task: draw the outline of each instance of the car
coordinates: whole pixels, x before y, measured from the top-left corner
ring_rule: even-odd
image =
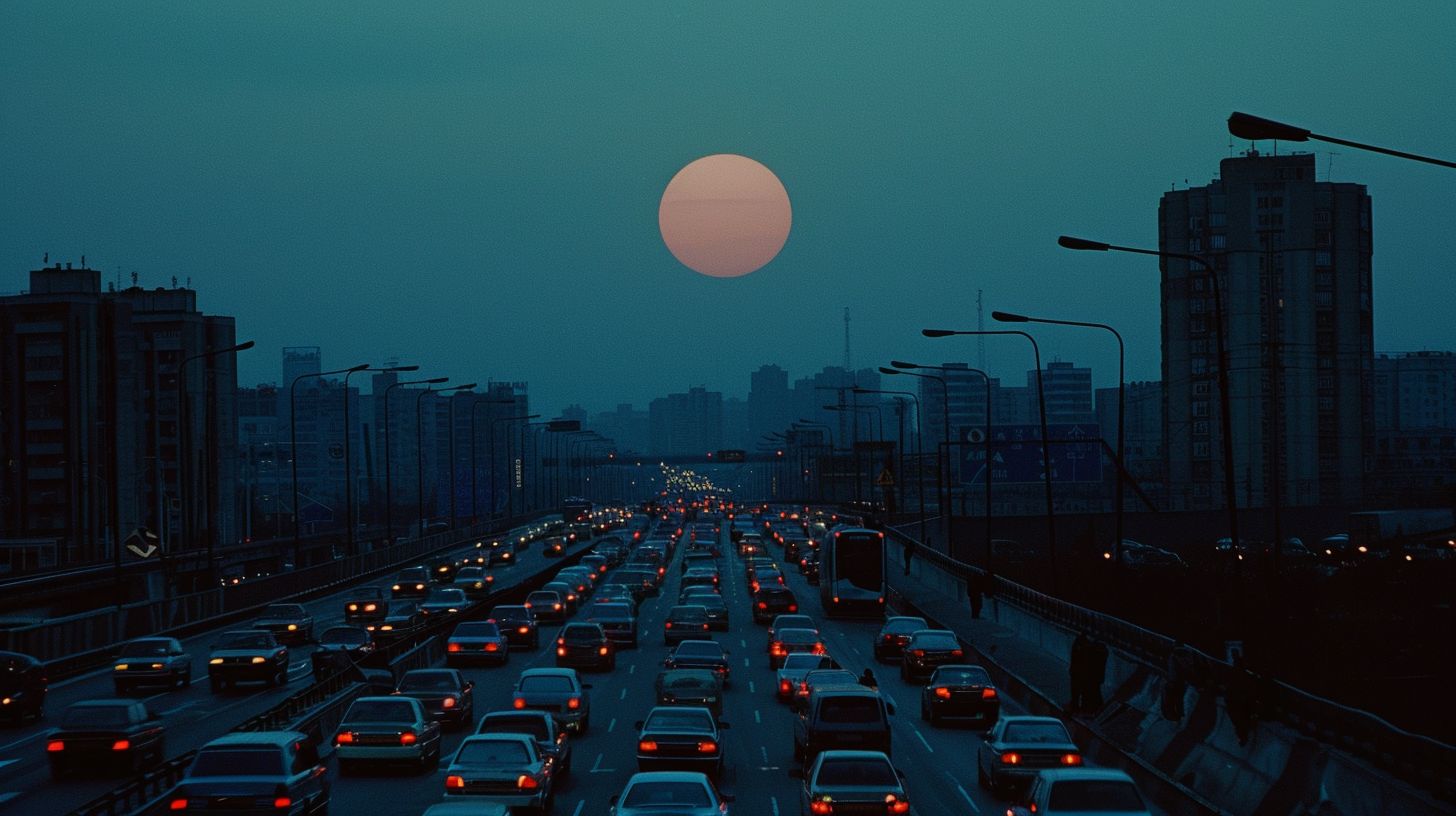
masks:
[[[517,561],[515,554],[516,548],[512,543],[499,540],[494,540],[490,542],[488,549],[484,547],[487,567],[496,565],[509,566]]]
[[[467,598],[474,600],[480,600],[489,596],[494,583],[494,577],[483,566],[464,566],[457,571],[452,582],[453,587],[464,592]]]
[[[1152,811],[1141,795],[1132,779],[1123,771],[1105,768],[1066,768],[1040,771],[1033,779],[1024,799],[1007,810],[1008,816],[1080,816],[1115,813],[1119,816],[1151,816]]]
[[[438,587],[430,590],[424,602],[419,605],[420,615],[428,620],[437,620],[458,615],[466,610],[471,603],[463,590],[451,587]]]
[[[598,604],[605,603],[620,603],[629,606],[635,614],[642,596],[636,592],[634,587],[613,579],[606,579],[607,583],[602,585],[595,594],[594,602]]]
[[[784,560],[791,564],[796,564],[799,560],[801,553],[808,550],[808,540],[801,535],[799,536],[785,536],[782,540]]]
[[[682,668],[699,668],[711,670],[719,677],[724,687],[728,686],[730,680],[729,651],[720,644],[711,640],[685,640],[680,642],[664,662],[664,666],[669,669]]]
[[[512,708],[542,710],[552,714],[567,730],[579,735],[585,733],[589,729],[590,698],[587,692],[592,686],[581,682],[576,671],[570,668],[540,668],[524,670],[519,677],[512,692]]]
[[[933,725],[945,718],[969,718],[988,729],[1000,716],[1000,698],[989,673],[982,666],[974,665],[949,664],[938,666],[921,692],[921,719]]]
[[[744,532],[737,540],[737,550],[740,557],[748,557],[765,551],[762,537],[755,533]]]
[[[602,580],[602,575],[585,567],[578,566],[562,569],[557,574],[554,580],[567,583],[574,588],[579,596],[584,600],[593,593],[598,582]]]
[[[313,654],[318,654],[333,651],[341,653],[350,660],[357,663],[371,656],[377,651],[377,647],[370,633],[363,627],[346,625],[327,628],[318,638],[318,647]]]
[[[765,586],[752,594],[752,608],[754,623],[763,624],[771,622],[776,615],[798,612],[799,606],[796,597],[792,591],[782,586]]]
[[[724,761],[720,730],[728,727],[727,723],[720,723],[707,707],[675,706],[657,706],[651,709],[646,719],[635,723],[638,730],[637,757],[638,769],[642,771],[661,770],[692,770],[702,772],[714,778],[720,776]]]
[[[226,811],[236,813],[248,812],[237,807],[239,803],[262,801],[270,805],[265,812],[287,816],[327,813],[330,797],[330,783],[313,741],[307,734],[294,731],[233,732],[213,740],[198,749],[181,780],[166,797],[166,812],[173,813]]]
[[[438,721],[432,718],[421,701],[409,696],[395,694],[387,696],[366,696],[355,699],[344,714],[332,740],[341,775],[350,775],[365,765],[404,765],[422,770],[438,766],[442,748],[442,730]]]
[[[542,586],[542,590],[556,592],[562,599],[565,605],[564,611],[567,616],[574,614],[584,599],[569,582],[559,580],[546,583]]]
[[[820,634],[815,629],[785,628],[777,631],[774,640],[770,643],[769,654],[769,666],[776,671],[787,655],[800,652],[808,652],[823,655],[826,651]]]
[[[234,686],[237,682],[260,681],[269,686],[284,685],[288,679],[289,653],[287,648],[279,644],[270,632],[263,630],[236,630],[223,633],[213,646],[208,663],[208,673],[211,690],[215,693]]]
[[[443,726],[464,727],[472,723],[474,710],[473,682],[464,678],[459,670],[450,668],[442,669],[427,668],[407,671],[401,678],[396,690],[397,694],[418,700],[424,707],[427,714]]]
[[[820,553],[817,549],[808,551],[800,558],[800,572],[804,577],[806,583],[812,586],[817,586],[820,582]]]
[[[818,630],[817,622],[811,616],[800,614],[781,614],[774,617],[768,628],[765,650],[770,652],[777,632],[783,629],[793,628]]]
[[[454,667],[471,663],[489,663],[503,666],[509,659],[509,641],[497,623],[486,621],[466,621],[458,624],[446,640],[446,665]]]
[[[344,605],[344,622],[349,623],[364,622],[382,619],[385,612],[387,598],[384,589],[374,586],[356,588],[347,596]]]
[[[827,750],[820,753],[807,770],[791,769],[791,775],[803,780],[800,793],[801,813],[849,813],[904,814],[909,812],[910,806],[904,773],[894,767],[887,755],[878,751],[852,750]]]
[[[187,687],[192,681],[192,659],[177,639],[164,637],[134,639],[122,645],[112,669],[113,683],[117,696],[125,696],[135,689],[145,686]]]
[[[521,710],[490,711],[482,717],[476,729],[476,734],[491,734],[502,733],[525,734],[535,740],[538,748],[543,754],[554,757],[559,780],[570,774],[571,762],[571,746],[567,733],[551,714],[543,711]]]
[[[557,592],[546,590],[537,590],[528,594],[524,605],[529,608],[539,622],[564,622],[566,615],[564,602]]]
[[[34,657],[18,652],[0,651],[0,719],[17,724],[31,717],[37,720],[43,718],[44,702],[48,688],[46,666]]]
[[[496,624],[505,635],[511,648],[536,649],[539,645],[539,635],[537,619],[532,609],[523,605],[501,605],[494,608],[487,622]]]
[[[553,535],[545,538],[542,543],[542,555],[550,557],[558,557],[563,555],[567,543],[564,536],[557,535]]]
[[[533,738],[524,734],[501,733],[470,736],[463,740],[445,772],[444,791],[447,798],[462,797],[476,797],[514,809],[525,809],[544,814],[549,813],[553,803],[557,768],[554,758],[541,752]]]
[[[904,616],[893,616],[885,619],[873,642],[873,653],[876,661],[881,662],[897,661],[901,659],[904,645],[909,640],[912,633],[930,628],[924,617]]]
[[[778,587],[785,587],[785,580],[783,574],[778,568],[761,568],[756,570],[754,576],[749,585],[750,590],[756,593],[761,589],[777,586]]]
[[[391,598],[398,599],[423,599],[428,593],[431,582],[430,573],[424,566],[408,567],[400,571],[391,585]]]
[[[447,584],[452,583],[455,575],[461,564],[460,560],[447,556],[434,560],[428,570],[432,582]]]
[[[314,628],[314,619],[302,604],[268,604],[251,628],[270,631],[280,643],[293,644],[304,644],[313,640]]]
[[[707,669],[670,669],[659,672],[654,683],[657,706],[697,706],[707,708],[717,716],[721,716],[723,708],[723,690],[721,681],[715,672]]]
[[[793,702],[797,690],[802,686],[804,677],[808,672],[819,669],[837,668],[838,666],[829,655],[809,652],[801,652],[787,655],[776,673],[775,694],[780,701]]]
[[[462,801],[442,801],[427,807],[420,816],[510,816],[511,808],[503,804],[491,802]]]
[[[704,551],[691,551],[686,553],[680,562],[680,574],[685,574],[693,568],[703,568],[710,569],[716,572],[719,565],[717,557],[710,552]]]
[[[47,735],[45,748],[53,780],[60,780],[73,773],[122,772],[134,773],[165,760],[165,731],[161,718],[139,701],[124,699],[104,699],[72,703],[63,713],[59,728]]]
[[[665,645],[669,645],[693,638],[701,638],[711,629],[706,608],[700,605],[678,605],[670,608],[664,621],[663,640]]]
[[[706,611],[710,631],[720,631],[727,632],[730,628],[730,615],[729,608],[726,602],[720,595],[712,594],[699,596],[691,596],[683,603],[694,605],[701,605]]]
[[[914,631],[902,648],[901,678],[907,682],[922,682],[928,679],[938,666],[960,662],[964,657],[964,651],[954,633],[948,630],[923,629]]]
[[[609,816],[661,816],[666,813],[675,816],[728,816],[733,797],[719,792],[704,773],[685,771],[636,772],[628,781],[620,794],[611,797]]]
[[[593,668],[612,670],[616,665],[616,648],[600,624],[585,622],[575,622],[565,624],[557,638],[555,663],[558,667]]]
[[[850,671],[840,668],[813,669],[805,673],[790,701],[793,710],[803,710],[812,694],[816,690],[833,686],[852,687],[861,685],[859,676]]]
[[[382,644],[394,642],[412,637],[423,624],[424,617],[421,613],[417,602],[406,600],[393,600],[388,603],[385,615],[379,622],[366,624],[366,629]]]
[[[994,790],[1013,784],[1027,784],[1040,770],[1082,766],[1083,762],[1080,750],[1073,741],[1064,724],[1056,718],[1037,716],[1005,716],[1000,718],[983,739],[977,753],[977,767],[978,781],[982,787]]]
[[[616,571],[614,575],[614,580],[633,586],[639,601],[649,597],[657,597],[660,593],[658,575],[655,569],[641,569],[635,568],[630,564]]]
[[[609,570],[608,558],[604,555],[592,553],[583,557],[578,565],[588,568],[597,573],[604,574]]]
[[[837,749],[876,750],[891,756],[891,729],[889,719],[896,709],[876,691],[865,687],[853,688],[834,686],[819,689],[809,696],[807,704],[793,723],[793,758],[809,767],[820,751]]]
[[[605,632],[608,638],[619,648],[636,648],[638,643],[638,623],[632,607],[626,603],[608,602],[607,596],[599,595],[598,600],[587,608],[586,621],[599,624]]]

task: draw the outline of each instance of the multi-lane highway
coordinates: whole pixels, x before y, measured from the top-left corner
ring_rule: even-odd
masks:
[[[67,812],[118,786],[120,778],[71,777],[60,783],[51,781],[44,738],[52,732],[67,707],[74,702],[116,697],[109,667],[53,684],[46,698],[46,719],[22,728],[0,729],[0,810],[7,814],[46,816]],[[247,684],[222,693],[210,693],[206,677],[209,648],[216,639],[217,631],[182,640],[192,659],[194,681],[187,689],[144,691],[138,697],[163,718],[166,731],[166,752],[169,757],[197,748],[245,720],[268,709],[312,682],[310,658],[313,645],[290,647],[289,682],[280,687],[267,688],[259,684]],[[315,634],[343,621],[343,600],[353,587],[304,603],[315,620]],[[492,567],[498,581],[507,587],[555,560],[542,557],[538,543],[520,554],[520,563],[510,567]],[[219,631],[249,628],[245,621]],[[390,575],[367,583],[388,585]]]

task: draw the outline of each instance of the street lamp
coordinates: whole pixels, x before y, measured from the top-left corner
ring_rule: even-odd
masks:
[[[1114,542],[1110,554],[1114,564],[1120,564],[1120,556],[1124,532],[1124,482],[1121,471],[1125,466],[1125,436],[1124,431],[1125,401],[1125,352],[1123,339],[1119,332],[1109,325],[1101,323],[1063,320],[1033,317],[1001,311],[993,311],[992,318],[1000,322],[1019,323],[1035,323],[1101,329],[1111,333],[1117,341],[1119,358],[1117,446],[1117,469],[1115,485],[1115,531]]]
[[[478,523],[478,463],[477,424],[478,414],[476,410],[480,405],[515,405],[515,399],[492,399],[485,397],[480,397],[473,401],[471,407],[471,486],[472,492],[471,511],[472,523]],[[494,486],[492,481],[492,505],[494,501],[493,492]],[[493,451],[493,436],[489,442]],[[494,466],[492,454],[490,467]],[[494,472],[492,471],[492,480],[494,479]],[[493,426],[488,425],[488,429]]]
[[[951,336],[1001,336],[1016,335],[1025,338],[1033,348],[1035,362],[1041,437],[1043,478],[1045,493],[1045,510],[1048,528],[1049,554],[1052,567],[1052,587],[1054,592],[1060,582],[1057,574],[1056,531],[1052,482],[1043,374],[1038,342],[1029,333],[1017,330],[963,331],[939,329],[923,329],[922,334],[927,337],[936,338]]]
[[[429,394],[442,394],[463,391],[473,389],[477,384],[473,382],[444,389],[423,389],[417,398],[417,500],[418,536],[422,538],[424,534],[424,486],[423,469],[424,465],[423,448],[423,420],[422,405],[424,397]],[[450,464],[453,479],[453,460]],[[450,455],[453,457],[453,446]],[[453,419],[453,404],[451,418]],[[453,437],[453,426],[451,432]]]
[[[835,446],[832,427],[826,423],[801,418],[792,426],[823,428],[829,443],[829,465],[832,474],[835,456]],[[832,479],[829,485],[830,489],[829,496],[831,502],[837,498]],[[821,484],[820,495],[823,496],[822,478],[823,474],[821,467],[820,478]]]
[[[948,382],[943,376],[919,373],[913,369],[925,369],[940,370],[937,366],[924,366],[914,363],[896,360],[891,362],[891,368],[880,367],[881,373],[901,374],[926,379],[934,380],[940,383],[942,394],[943,432],[941,445],[937,447],[946,450],[946,465],[948,466],[950,453],[949,399]],[[937,455],[937,504],[942,515],[949,515],[948,468],[941,465],[941,457]],[[947,520],[947,542],[949,542],[949,524]],[[947,543],[947,554],[950,549]]]
[[[384,410],[384,444],[386,487],[385,494],[386,522],[386,535],[387,543],[393,539],[392,509],[394,498],[392,492],[392,456],[390,438],[390,421],[389,394],[395,387],[422,384],[430,385],[446,383],[449,377],[436,377],[432,378],[410,381],[398,381],[387,386],[383,394]]]
[[[923,488],[923,436],[922,413],[918,397],[913,392],[878,389],[866,389],[856,387],[855,393],[873,393],[893,395],[902,395],[914,401],[916,408],[916,426],[917,490],[919,497],[921,542],[924,542],[926,527],[926,515]],[[903,453],[903,433],[899,444],[902,450],[901,467],[901,479],[904,480]],[[881,373],[900,374],[900,370],[880,367]]]
[[[296,384],[306,378],[330,376],[336,374],[346,374],[367,369],[370,365],[366,363],[350,367],[323,372],[311,372],[297,375],[290,384],[290,448],[292,463],[293,522],[294,554],[294,563],[296,567],[302,567],[299,509],[299,496],[297,466],[298,456],[296,434]]]
[[[1206,273],[1213,299],[1218,365],[1218,382],[1220,394],[1220,421],[1225,494],[1232,554],[1240,553],[1232,430],[1231,395],[1229,384],[1229,367],[1221,286],[1213,265],[1201,256],[1187,253],[1171,252],[1111,244],[1063,235],[1058,238],[1058,244],[1064,248],[1080,251],[1114,251],[1180,260],[1198,264]]]
[[[186,392],[186,369],[189,362],[230,353],[234,353],[254,348],[255,342],[251,340],[225,348],[207,351],[184,358],[177,368],[179,436],[179,471],[178,475],[179,499],[182,508],[180,538],[184,548],[189,542],[190,532],[191,500],[190,479],[191,437],[190,400]],[[207,548],[209,587],[213,587],[214,531],[209,519]],[[119,556],[122,545],[118,538],[115,545]]]
[[[1455,169],[1456,163],[1449,161],[1314,133],[1304,128],[1239,112],[1233,112],[1226,121],[1230,135],[1249,140],[1274,140],[1303,142],[1311,139]]]
[[[530,414],[493,418],[489,422],[488,454],[490,474],[490,505],[488,509],[490,517],[494,518],[496,510],[496,472],[495,441],[496,431],[495,427],[497,423],[526,420],[538,418],[540,414]],[[508,503],[513,502],[514,486],[508,486]],[[510,438],[508,430],[507,441],[507,455],[510,460]],[[508,516],[513,516],[513,507],[508,507]],[[510,485],[510,470],[508,465],[508,485]],[[504,402],[514,405],[514,400]]]
[[[351,431],[349,419],[349,399],[348,382],[351,375],[360,371],[366,371],[384,373],[398,373],[418,371],[419,365],[409,365],[378,368],[352,369],[346,372],[343,381],[343,389],[344,462],[345,472],[346,548],[349,555],[355,554],[355,527],[353,521],[353,473],[351,465]]]

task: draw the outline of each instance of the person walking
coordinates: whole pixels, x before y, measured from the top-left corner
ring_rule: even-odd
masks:
[[[1088,652],[1091,642],[1087,632],[1081,631],[1073,642],[1070,650],[1069,669],[1069,677],[1071,692],[1071,701],[1068,708],[1071,713],[1080,713],[1086,706],[1086,692],[1087,684],[1086,679],[1088,660]]]
[[[1106,644],[1094,638],[1088,651],[1088,664],[1086,676],[1087,689],[1085,698],[1088,705],[1093,712],[1100,710],[1103,705],[1102,687],[1105,681],[1106,669],[1109,652]]]
[[[908,577],[911,573],[911,563],[919,543],[912,539],[907,539],[903,548],[904,575]]]
[[[985,577],[983,573],[977,572],[970,577],[967,582],[967,591],[971,612],[973,619],[979,619],[983,605]]]

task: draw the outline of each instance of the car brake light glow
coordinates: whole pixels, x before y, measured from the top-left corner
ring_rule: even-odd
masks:
[[[818,816],[822,814],[832,814],[832,804],[828,801],[821,799],[815,799],[810,806],[810,813]]]
[[[47,743],[47,752],[60,752],[65,750],[65,744],[63,740],[52,740]]]
[[[718,746],[716,742],[709,740],[700,742],[697,745],[697,753],[708,754],[716,753],[718,750]]]
[[[125,739],[115,740],[110,750],[121,752],[119,751],[128,751],[131,747],[130,741]]]
[[[169,810],[177,811],[182,810],[186,810],[188,806],[188,800],[185,798],[172,799],[169,805]]]
[[[779,686],[780,692],[785,694],[789,693],[791,689],[791,685],[789,680],[785,679],[780,681]]]
[[[909,809],[909,801],[900,799],[893,794],[888,794],[885,800],[887,807],[887,812],[894,814],[901,814],[908,813]]]
[[[599,654],[604,656],[607,655],[609,650],[607,646],[603,646],[599,648]]]
[[[987,687],[982,689],[981,695],[982,699],[996,699],[997,695],[996,690],[990,687]]]
[[[912,656],[917,657],[925,657],[925,650],[921,649],[915,649],[911,651]]]
[[[645,753],[650,753],[658,750],[658,745],[655,741],[649,740],[639,741],[638,751]]]
[[[289,809],[292,805],[292,801],[290,797],[283,796],[281,797],[277,797],[273,802],[274,809],[283,810]]]
[[[1011,765],[1016,765],[1020,763],[1021,759],[1020,755],[1014,752],[1006,752],[1000,755],[1000,763]]]
[[[1061,758],[1061,764],[1065,766],[1078,766],[1082,765],[1082,759],[1080,755],[1075,753],[1066,753]]]
[[[943,687],[937,687],[934,691],[935,697],[942,699],[951,699],[951,693],[950,689]]]
[[[580,698],[574,697],[568,699],[567,703],[567,707],[574,710],[580,708]]]
[[[336,745],[354,744],[355,740],[355,737],[353,733],[349,731],[342,731],[337,734],[334,741]]]
[[[797,604],[789,604],[788,609],[789,612],[797,612]]]
[[[447,644],[447,652],[452,653],[457,653],[461,651],[461,645],[456,642],[451,642]]]
[[[457,703],[456,698],[447,696],[443,700],[443,708],[449,709],[454,707]]]
[[[767,608],[767,603],[762,601],[761,600],[758,604],[758,608],[766,610]]]
[[[518,630],[518,634],[528,634],[530,630],[528,626],[521,626]]]
[[[450,775],[446,777],[445,784],[446,789],[464,789],[464,781],[462,777],[457,775]]]
[[[963,657],[963,650],[959,649],[955,649],[950,652],[952,657]]]
[[[400,734],[399,739],[399,744],[402,746],[409,746],[417,743],[417,736],[411,732],[405,732]]]
[[[520,697],[513,698],[513,707],[516,709],[524,709],[526,706],[526,700]]]
[[[498,651],[500,645],[496,642],[492,641],[485,644],[483,649],[488,652],[493,652]]]
[[[556,651],[557,656],[565,656],[567,653],[567,649],[563,646],[559,646]]]

